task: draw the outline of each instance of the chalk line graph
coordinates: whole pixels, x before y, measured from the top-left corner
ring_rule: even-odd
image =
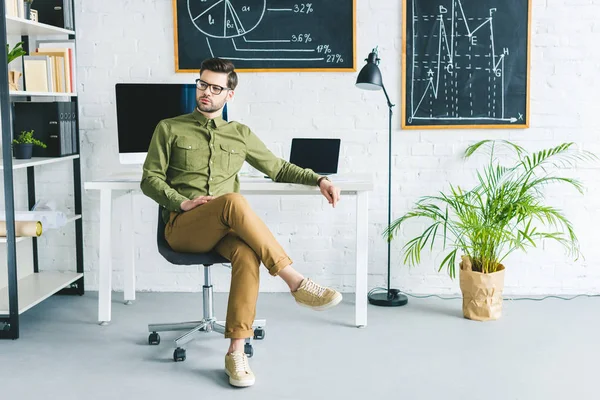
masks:
[[[463,5],[468,0],[452,0],[435,6],[435,12],[425,13],[418,14],[414,0],[410,0],[413,6],[410,14],[412,34],[410,89],[410,109],[407,113],[408,123],[419,120],[459,122],[480,121],[490,123],[513,123],[524,120],[524,112],[514,112],[514,109],[507,110],[507,86],[505,81],[506,61],[511,55],[511,46],[500,43],[499,37],[495,37],[494,21],[500,10],[496,7],[490,7],[485,15],[470,15]],[[419,27],[418,33],[415,26]]]

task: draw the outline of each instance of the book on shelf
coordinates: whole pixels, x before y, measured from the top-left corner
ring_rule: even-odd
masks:
[[[36,40],[36,48],[39,50],[66,49],[68,49],[69,66],[71,73],[69,78],[71,83],[72,92],[76,92],[77,84],[76,63],[77,58],[76,53],[76,49],[75,40],[70,39],[62,40],[57,39],[53,40]]]
[[[18,9],[17,0],[5,0],[5,15],[8,17],[18,17]]]
[[[39,41],[36,51],[32,52],[27,56],[24,56],[24,73],[25,87],[27,91],[40,92],[74,93],[76,86],[76,72],[75,49],[73,41],[66,41],[49,40],[45,41]],[[45,64],[47,72],[45,80],[42,73],[42,66]]]
[[[55,82],[54,91],[58,92],[71,93],[71,79],[70,62],[69,49],[64,48],[62,49],[38,49],[38,51],[30,53],[33,55],[42,55],[49,56],[53,62]],[[25,76],[26,81],[27,83],[27,76]]]
[[[45,55],[35,56],[30,55],[23,57],[23,71],[25,76],[27,76],[26,80],[27,90],[34,92],[47,92],[52,91],[54,83],[52,68],[50,68],[50,64],[52,61],[50,57]]]

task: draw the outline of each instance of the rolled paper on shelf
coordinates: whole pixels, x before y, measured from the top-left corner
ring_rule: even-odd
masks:
[[[42,223],[44,230],[57,229],[65,225],[67,221],[67,217],[63,212],[51,211],[15,211],[15,221],[38,221]],[[0,211],[0,221],[5,221],[6,219],[4,211]]]
[[[39,237],[42,233],[42,223],[39,221],[15,221],[15,237]],[[7,235],[6,221],[0,221],[0,237],[6,237]]]

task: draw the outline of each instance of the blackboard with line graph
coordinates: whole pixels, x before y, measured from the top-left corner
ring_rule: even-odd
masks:
[[[403,34],[402,127],[419,129],[426,128],[525,128],[529,126],[529,76],[530,0],[403,0]]]
[[[202,61],[207,58],[216,57],[231,60],[239,71],[355,71],[355,36],[356,0],[180,0],[173,0],[175,40],[175,72],[197,72]]]

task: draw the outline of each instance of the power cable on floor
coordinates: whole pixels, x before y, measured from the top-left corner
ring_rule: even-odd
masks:
[[[547,295],[540,298],[524,297],[503,297],[503,300],[510,301],[530,300],[531,301],[541,301],[550,298],[552,298],[569,301],[579,297],[600,297],[600,294],[580,294],[570,297],[566,297],[554,295]],[[399,292],[403,294],[410,297],[423,299],[424,298],[429,298],[433,297],[438,298],[442,300],[453,300],[462,299],[462,296],[454,297],[443,297],[435,294],[427,295],[415,295],[401,291]],[[381,291],[386,292],[387,288],[377,287],[368,292],[368,296],[377,291]]]

